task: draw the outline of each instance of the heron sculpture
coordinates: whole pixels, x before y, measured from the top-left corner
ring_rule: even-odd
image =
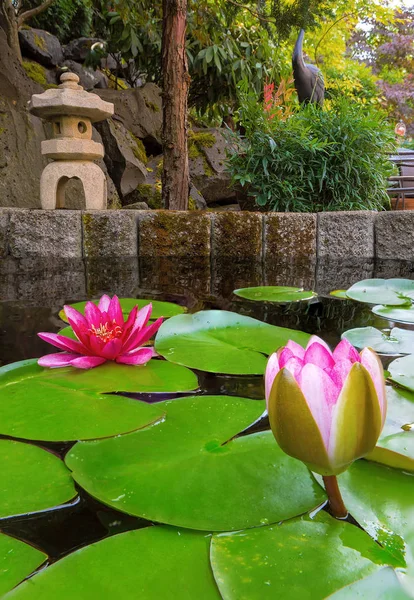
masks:
[[[324,100],[324,92],[325,88],[324,81],[321,71],[315,66],[304,62],[303,53],[303,42],[305,31],[301,29],[297,40],[295,46],[292,58],[293,73],[295,85],[300,103],[317,103],[322,105]]]

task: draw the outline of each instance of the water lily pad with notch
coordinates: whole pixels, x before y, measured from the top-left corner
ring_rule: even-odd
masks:
[[[399,323],[408,324],[414,324],[414,306],[400,307],[390,306],[386,306],[382,305],[377,305],[372,308],[372,312],[376,315],[385,319]]]
[[[11,590],[35,570],[47,559],[47,555],[31,546],[19,540],[4,534],[0,534],[0,595],[1,597]]]
[[[409,354],[414,353],[414,331],[399,328],[395,327],[390,331],[385,332],[373,327],[362,327],[349,330],[342,334],[342,338],[346,338],[351,344],[360,349],[365,347],[369,347],[381,354],[395,355],[402,354]]]
[[[334,290],[329,293],[329,296],[340,299],[349,300],[349,299],[346,293],[348,291],[346,290]]]
[[[232,439],[239,432],[244,430],[264,412],[264,402],[224,396],[199,396],[167,401],[158,406],[167,413],[165,421],[139,432],[96,442],[79,442],[66,455],[66,464],[73,472],[73,477],[87,492],[104,503],[124,512],[154,521],[192,529],[226,531],[257,526],[286,519],[303,513],[321,503],[325,496],[321,487],[317,485],[304,465],[284,454],[275,443],[271,431]]]
[[[395,562],[392,555],[378,545],[364,532],[351,524],[334,519],[321,510],[313,521],[306,516],[280,524],[229,534],[213,535],[211,550],[211,559],[214,575],[223,600],[275,600],[276,598],[294,600],[309,600],[322,599],[333,592],[353,582],[379,570],[383,566]]]
[[[1,475],[0,488],[0,518],[22,515],[46,510],[63,504],[76,497],[76,491],[70,474],[63,461],[50,452],[36,446],[11,440],[1,439],[0,444],[0,471]]]
[[[211,535],[157,526],[115,535],[76,551],[53,564],[5,596],[5,600],[74,600],[113,599],[132,600],[140,598],[147,600],[163,600],[169,598],[176,598],[180,600],[220,600],[221,598],[211,572],[209,561],[209,548]]]
[[[389,364],[388,369],[390,375],[390,379],[397,384],[414,392],[414,355],[409,355],[404,357],[396,359]]]
[[[251,287],[234,290],[234,294],[242,298],[254,301],[264,301],[276,303],[287,303],[304,301],[309,300],[317,296],[317,293],[312,291],[306,291],[302,288],[282,286],[261,286],[259,287]]]
[[[140,309],[152,302],[152,309],[151,320],[154,320],[160,317],[168,318],[186,312],[186,308],[174,303],[149,299],[123,298],[119,298],[124,318],[129,314],[134,307],[138,305]],[[68,305],[84,314],[87,301],[83,301]],[[59,312],[59,316],[66,324],[68,321],[63,309]],[[99,299],[91,300],[94,304],[98,305]]]
[[[414,281],[407,279],[367,279],[356,283],[348,289],[346,293],[347,297],[360,302],[371,304],[379,304],[397,306],[411,303],[414,298]]]
[[[168,360],[188,367],[210,372],[230,374],[264,374],[268,355],[287,343],[291,339],[305,346],[310,336],[303,332],[274,326],[249,317],[223,310],[209,310],[191,314],[174,317],[163,324],[157,334],[155,342],[155,350]]]
[[[194,390],[199,385],[196,376],[188,369],[161,360],[151,360],[145,367],[120,365],[110,362],[91,370],[79,370],[71,367],[56,369],[46,369],[38,366],[37,360],[27,360],[0,368],[0,434],[32,440],[53,441],[65,441],[100,438],[133,431],[156,421],[164,415],[157,406],[109,393],[114,392],[178,392]]]

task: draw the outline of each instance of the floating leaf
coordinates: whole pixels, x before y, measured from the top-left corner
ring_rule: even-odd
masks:
[[[347,297],[357,301],[372,304],[379,304],[396,306],[399,305],[410,304],[414,298],[414,281],[407,279],[367,279],[356,283],[347,290]]]
[[[56,369],[45,369],[37,365],[37,360],[27,360],[0,368],[0,434],[32,440],[53,441],[65,441],[106,437],[139,429],[159,419],[163,413],[158,407],[120,396],[106,394],[110,392],[177,392],[194,390],[198,384],[196,376],[189,370],[164,361],[152,360],[145,366],[126,366],[110,362],[91,370],[79,370],[71,367]]]
[[[48,558],[45,554],[25,543],[12,537],[0,533],[0,595],[1,597],[12,589],[42,564]]]
[[[400,323],[409,324],[414,324],[414,306],[404,307],[395,307],[391,306],[377,305],[372,308],[372,312],[377,315],[385,319]]]
[[[245,299],[256,301],[266,301],[276,303],[288,303],[309,300],[317,296],[316,292],[310,291],[305,291],[301,288],[282,286],[262,286],[258,287],[251,287],[234,290],[234,294]]]
[[[333,290],[335,291],[331,291],[329,295],[336,298],[343,299],[349,299],[346,292],[348,291],[346,290]]]
[[[390,331],[384,332],[373,327],[362,327],[349,330],[342,334],[342,338],[346,338],[351,344],[360,349],[365,347],[369,347],[381,354],[386,354],[393,355],[414,353],[414,331],[402,329],[395,327]]]
[[[314,507],[324,499],[324,492],[314,481],[304,465],[284,454],[275,442],[271,432],[267,432],[231,439],[257,419],[264,411],[264,402],[224,396],[198,396],[165,402],[159,405],[167,414],[166,421],[139,432],[97,442],[80,442],[67,453],[66,462],[76,481],[94,497],[121,511],[155,521],[193,529],[225,531],[256,526],[296,516]]]
[[[161,600],[169,598],[179,598],[179,600],[221,600],[213,578],[208,558],[210,540],[211,536],[207,534],[156,526],[115,535],[76,551],[53,564],[16,588],[4,599],[29,600],[58,600],[125,599]]]
[[[338,591],[329,597],[329,600],[387,600],[410,600],[414,597],[405,592],[401,584],[395,571],[391,568],[387,567]]]
[[[151,316],[151,321],[161,317],[167,318],[184,313],[186,311],[185,307],[169,302],[160,301],[149,299],[119,298],[124,317],[129,314],[134,307],[137,306],[141,308],[151,303],[153,308]],[[69,305],[83,314],[87,300]],[[63,309],[59,312],[59,316],[66,324],[68,321]],[[99,299],[91,300],[94,304],[98,305]]]
[[[50,452],[33,445],[10,440],[0,440],[0,471],[1,475],[0,488],[0,518],[37,512],[52,508],[67,502],[76,496],[76,491],[69,472],[62,461]]]
[[[366,533],[354,526],[342,521],[335,520],[322,510],[313,521],[307,517],[292,520],[279,525],[268,526],[241,532],[216,535],[212,538],[211,557],[213,572],[223,600],[275,600],[275,598],[294,600],[322,599],[336,590],[378,570],[380,565],[387,565],[392,558],[387,551],[374,542]]]
[[[391,380],[400,385],[414,392],[414,355],[409,355],[404,357],[397,359],[391,362],[388,368],[390,375]]]
[[[269,355],[291,339],[305,346],[311,336],[302,332],[270,325],[252,318],[221,310],[209,310],[193,314],[174,317],[163,324],[158,332],[155,343],[155,350],[169,361],[205,371],[230,374],[264,374],[267,358],[263,355]]]

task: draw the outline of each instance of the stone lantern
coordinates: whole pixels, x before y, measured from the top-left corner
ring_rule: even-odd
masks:
[[[63,208],[67,183],[72,178],[77,178],[82,182],[84,190],[86,209],[107,209],[107,185],[105,173],[93,161],[104,157],[103,145],[92,140],[92,123],[103,120],[114,114],[114,104],[103,101],[99,96],[86,92],[78,83],[80,78],[74,73],[65,73],[60,77],[61,83],[57,88],[49,89],[43,93],[33,95],[29,104],[29,112],[52,123],[53,138],[41,142],[41,153],[54,161],[48,164],[41,175],[40,192],[41,205],[43,209]]]

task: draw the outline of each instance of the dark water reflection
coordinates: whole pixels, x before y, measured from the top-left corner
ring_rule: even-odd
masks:
[[[57,332],[63,325],[57,315],[63,304],[96,297],[105,293],[172,301],[188,307],[190,311],[215,308],[233,311],[273,324],[320,335],[333,346],[346,329],[361,326],[389,327],[389,322],[373,315],[368,307],[357,303],[330,298],[327,294],[334,289],[346,288],[361,279],[375,277],[402,277],[414,279],[413,263],[394,261],[327,262],[323,263],[263,263],[246,259],[214,264],[204,257],[190,260],[167,257],[159,260],[120,258],[114,261],[76,261],[0,260],[0,365],[53,352],[53,348],[39,339],[36,334],[40,331]],[[148,522],[118,512],[99,503],[80,489],[76,501],[52,511],[0,521],[0,530],[27,541],[45,551],[53,561],[73,550],[114,533],[147,526]],[[231,294],[235,288],[263,285],[294,285],[316,290],[321,295],[310,302],[282,305],[244,301]],[[215,375],[199,372],[200,394],[226,394],[261,399],[264,394],[262,377]],[[63,458],[72,444],[40,444]],[[150,402],[155,402],[178,395],[136,394],[137,398]],[[266,429],[269,423],[264,419],[255,424],[252,430]]]

